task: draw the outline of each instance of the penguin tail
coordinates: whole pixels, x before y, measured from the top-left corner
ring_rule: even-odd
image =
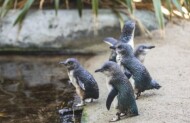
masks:
[[[158,81],[152,80],[152,85],[154,89],[159,89],[163,86],[161,86],[156,82]]]

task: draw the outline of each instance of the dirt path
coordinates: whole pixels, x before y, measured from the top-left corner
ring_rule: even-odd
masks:
[[[154,38],[151,40],[141,37],[134,38],[136,43],[147,41],[145,42],[153,44],[157,47],[151,51],[147,56],[145,60],[145,65],[149,71],[152,77],[158,81],[162,87],[160,90],[155,90],[145,91],[142,95],[137,101],[139,112],[139,116],[135,117],[122,119],[117,123],[181,123],[190,123],[190,22],[183,22],[183,24],[177,25],[172,24],[168,24],[166,28],[166,34],[164,39],[159,39],[157,35],[159,35],[157,31],[153,32]],[[90,59],[86,62],[86,66],[93,75],[98,82],[100,89],[100,99],[96,103],[90,104],[85,107],[84,116],[83,118],[85,119],[87,123],[105,123],[109,121],[116,113],[112,107],[110,111],[107,111],[105,104],[108,93],[105,83],[105,79],[104,75],[100,74],[95,74],[94,70],[98,68],[108,59],[110,51],[108,51],[98,55]],[[108,48],[108,46],[106,45],[103,47]]]

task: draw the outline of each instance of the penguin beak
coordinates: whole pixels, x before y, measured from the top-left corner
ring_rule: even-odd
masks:
[[[101,68],[96,70],[94,71],[96,72],[103,72],[103,69]]]
[[[59,64],[63,64],[66,65],[67,64],[66,61],[62,61],[60,62],[59,63]]]
[[[145,48],[150,49],[155,48],[155,46],[148,46]]]
[[[110,50],[111,49],[115,50],[117,48],[114,46],[110,46]]]

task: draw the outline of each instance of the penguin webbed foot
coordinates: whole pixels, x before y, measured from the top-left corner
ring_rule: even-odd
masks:
[[[140,97],[141,93],[137,93],[136,96],[136,100]]]
[[[80,107],[85,105],[85,101],[81,101],[81,103],[79,103],[75,106],[77,107]]]
[[[86,99],[85,102],[90,103],[94,102],[93,101],[93,99],[91,97],[90,99]]]
[[[116,115],[116,117],[113,117],[112,120],[108,121],[111,122],[115,122],[120,120],[120,114],[122,113],[117,112]]]
[[[126,113],[120,113],[120,117],[123,117],[127,115]]]

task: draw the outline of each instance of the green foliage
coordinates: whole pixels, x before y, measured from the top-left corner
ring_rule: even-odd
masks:
[[[132,4],[133,0],[125,0],[125,2],[128,8],[128,10],[132,15],[133,11],[133,5]]]
[[[92,8],[93,12],[97,17],[98,13],[98,10],[99,0],[92,0]]]
[[[182,13],[183,13],[182,8],[182,7],[179,0],[172,0],[172,2],[178,10],[179,11]]]
[[[190,12],[190,0],[185,0],[184,3],[185,6],[188,11]]]
[[[57,12],[59,8],[59,0],[55,0],[55,8],[56,14],[57,16]]]
[[[1,9],[0,10],[1,10],[0,13],[0,17],[3,18],[7,13],[11,7],[13,3],[13,0],[5,0]]]
[[[82,17],[82,10],[88,6],[87,9],[90,5],[91,6],[93,14],[97,16],[99,8],[107,8],[111,9],[115,13],[119,20],[122,27],[123,21],[123,19],[121,15],[120,14],[121,10],[124,10],[123,14],[124,13],[130,16],[131,17],[135,17],[133,16],[134,10],[135,8],[138,3],[134,2],[134,0],[90,0],[92,1],[86,0],[77,0],[73,1],[69,0],[66,2],[65,2],[58,0],[53,0],[49,3],[54,2],[55,12],[57,16],[58,10],[62,6],[59,4],[65,4],[67,3],[68,4],[63,6],[65,6],[74,5],[78,10],[79,16]],[[153,6],[154,8],[156,17],[160,28],[163,29],[164,27],[164,19],[161,6],[164,6],[170,13],[169,15],[165,15],[170,17],[170,19],[175,15],[173,11],[174,10],[178,10],[185,19],[185,13],[189,18],[190,14],[190,0],[147,0],[145,3],[141,2],[141,4],[145,4],[145,6],[147,2]],[[48,4],[48,1],[42,0],[37,0],[39,1],[33,0],[4,0],[4,2],[1,1],[0,3],[2,7],[1,8],[0,13],[0,17],[3,18],[7,13],[7,12],[15,6],[15,3],[20,3],[18,8],[19,8],[23,7],[20,12],[14,23],[14,25],[22,23],[28,11],[35,2],[35,4],[40,4],[42,1],[42,4],[47,2]],[[188,12],[188,14],[183,12],[182,7],[186,8]]]
[[[164,29],[164,19],[163,14],[161,8],[161,1],[159,0],[153,0],[154,9],[155,11],[156,17],[158,21],[159,27],[162,29]]]
[[[27,1],[20,13],[16,19],[13,25],[16,25],[18,22],[20,25],[23,21],[28,11],[32,4],[33,4],[34,0],[27,0]]]
[[[79,16],[82,17],[82,14],[83,4],[82,0],[77,0],[77,4]]]

